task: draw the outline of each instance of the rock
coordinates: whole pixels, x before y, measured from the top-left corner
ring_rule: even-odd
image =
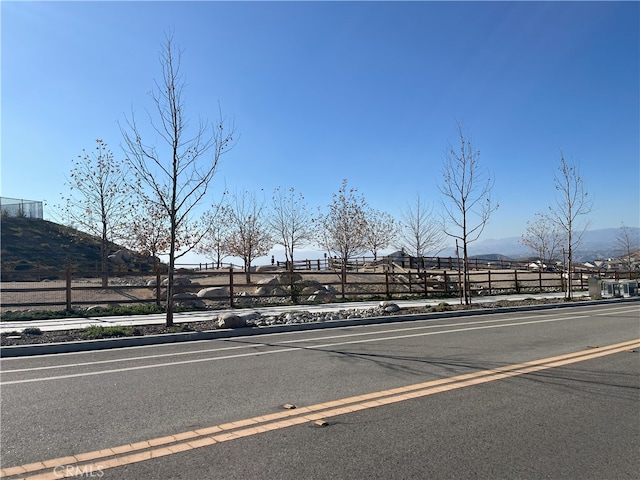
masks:
[[[255,312],[245,312],[237,314],[237,316],[244,320],[247,325],[250,323],[255,323],[261,318],[261,314],[258,312],[253,311]]]
[[[256,295],[267,296],[271,294],[271,289],[265,286],[261,286],[257,288],[256,287],[255,293]]]
[[[242,317],[233,313],[224,313],[218,317],[218,327],[227,329],[240,328],[246,327],[247,325],[245,318]]]
[[[108,256],[108,260],[113,263],[118,264],[125,264],[134,259],[134,257],[131,251],[125,250],[117,250],[116,252]]]
[[[280,268],[276,265],[264,265],[260,266],[257,266],[255,270],[257,272],[255,273],[264,272],[269,272],[278,271]]]
[[[294,284],[303,280],[303,278],[301,274],[295,272],[292,274],[288,272],[287,273],[283,273],[276,276],[277,282],[282,285],[290,285],[292,279]]]
[[[253,298],[246,292],[241,292],[234,295],[234,302],[238,304],[244,304],[242,305],[250,304],[253,302]]]
[[[271,295],[278,297],[289,295],[289,293],[282,288],[278,287],[276,287],[271,291]]]
[[[190,279],[186,277],[174,277],[173,282],[174,287],[177,286],[186,286],[191,284],[192,283]],[[168,278],[166,278],[161,281],[161,286],[167,286],[168,284]]]
[[[270,278],[262,279],[257,282],[258,285],[276,285],[279,283],[278,278],[274,276],[275,277]]]
[[[400,307],[396,304],[394,302],[388,301],[381,301],[378,306],[382,310],[387,313],[395,313],[399,311],[400,311]]]
[[[176,304],[181,306],[184,307],[188,307],[198,309],[202,309],[206,308],[206,304],[200,299],[196,298],[198,297],[194,297],[190,299],[185,299],[177,301]]]
[[[229,291],[227,287],[208,287],[210,288],[205,288],[198,291],[197,296],[199,298],[210,299],[214,299],[229,298]]]
[[[181,292],[173,295],[173,299],[181,301],[186,300],[192,300],[197,298],[197,295],[189,292]]]
[[[335,295],[332,293],[325,290],[318,290],[308,297],[307,301],[312,302],[329,302],[335,300]]]

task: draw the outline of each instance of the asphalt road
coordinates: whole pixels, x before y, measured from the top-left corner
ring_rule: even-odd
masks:
[[[394,478],[415,479],[615,479],[640,478],[640,303],[601,305],[321,330],[92,352],[0,359],[1,432],[0,458],[5,478],[73,476],[112,479],[383,479]]]

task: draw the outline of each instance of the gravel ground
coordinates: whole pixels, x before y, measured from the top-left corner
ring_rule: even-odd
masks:
[[[558,299],[532,300],[509,301],[475,304],[466,307],[458,304],[450,305],[441,305],[434,307],[412,308],[388,308],[393,302],[382,302],[380,307],[369,309],[351,309],[329,314],[305,312],[302,307],[294,312],[284,313],[277,316],[259,316],[248,321],[247,326],[261,326],[282,324],[324,322],[338,319],[355,318],[367,318],[377,316],[402,315],[427,313],[437,311],[475,309],[493,309],[503,307],[523,306],[541,304],[557,303]],[[5,346],[79,341],[99,338],[137,336],[196,331],[206,331],[219,329],[218,319],[214,317],[207,321],[183,323],[168,327],[164,325],[148,325],[132,327],[113,327],[112,335],[105,335],[101,329],[87,329],[29,333],[29,331],[3,333],[0,338],[0,345]],[[238,314],[243,313],[239,309]]]

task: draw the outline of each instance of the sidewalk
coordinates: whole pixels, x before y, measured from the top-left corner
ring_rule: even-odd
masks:
[[[0,322],[0,333],[16,331],[21,331],[26,328],[38,328],[42,331],[55,331],[81,329],[94,325],[111,326],[125,326],[160,325],[165,323],[165,314],[159,314],[117,316],[69,318],[25,321],[12,321]],[[377,307],[381,301],[366,301],[362,302],[335,303],[315,305],[286,305],[251,308],[214,310],[174,313],[174,324],[211,320],[224,313],[231,312],[238,314],[256,312],[263,316],[276,316],[283,313],[295,311],[318,312],[335,312],[355,309],[364,310]],[[471,302],[478,304],[500,301],[511,301],[529,299],[564,299],[564,292],[554,293],[509,295],[474,297]],[[460,303],[456,297],[447,299],[423,299],[390,301],[402,308],[434,306],[444,302],[452,305]],[[585,292],[575,292],[575,298],[581,298]]]

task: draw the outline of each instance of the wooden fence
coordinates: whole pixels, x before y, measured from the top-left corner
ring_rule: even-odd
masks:
[[[183,270],[176,277],[174,287],[176,303],[191,304],[199,308],[214,308],[291,303],[310,304],[345,300],[458,297],[461,291],[461,276],[457,270],[439,269],[420,271],[398,267],[382,271],[350,271],[343,277],[339,272],[324,270],[294,273],[294,282],[290,281],[289,273],[284,270],[251,273],[251,282],[246,281],[245,273],[237,269],[210,271]],[[0,314],[9,311],[40,310],[74,310],[91,307],[136,304],[161,304],[164,300],[163,276],[143,274],[111,275],[107,287],[102,286],[100,278],[87,277],[84,273],[67,269],[58,279],[26,282],[3,282],[0,300]],[[512,293],[526,293],[564,291],[566,279],[560,272],[505,270],[474,270],[470,274],[472,296]],[[588,275],[574,274],[574,289],[585,290],[588,284]]]

